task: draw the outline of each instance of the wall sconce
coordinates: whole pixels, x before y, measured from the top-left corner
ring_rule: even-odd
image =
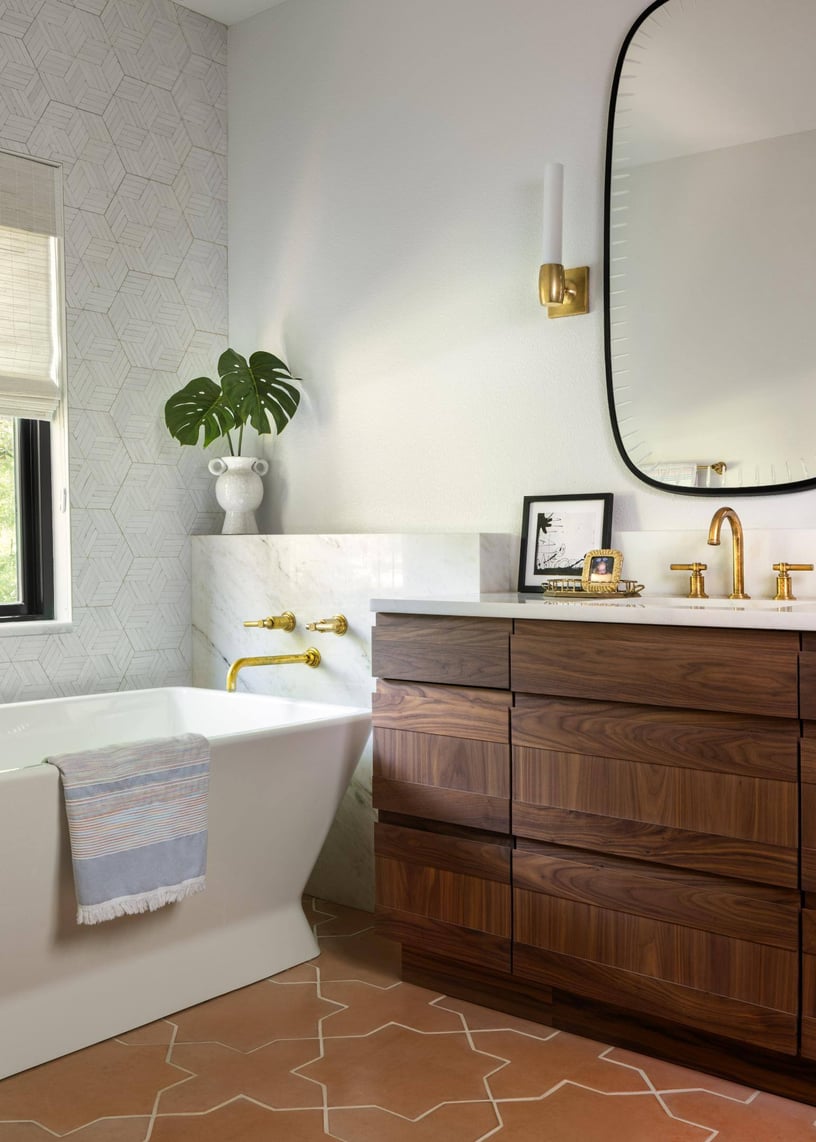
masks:
[[[541,304],[547,308],[547,316],[553,318],[589,313],[589,267],[583,267],[564,269],[562,253],[563,204],[563,187],[564,169],[561,163],[547,163],[544,172],[543,251],[544,261],[540,268],[539,279],[539,294]]]

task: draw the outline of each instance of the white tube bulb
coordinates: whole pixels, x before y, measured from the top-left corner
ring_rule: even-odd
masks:
[[[563,190],[564,168],[562,163],[546,163],[544,168],[543,233],[542,263],[550,263],[563,264],[562,248],[563,212]]]

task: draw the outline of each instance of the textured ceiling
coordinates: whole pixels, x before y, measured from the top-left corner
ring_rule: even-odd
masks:
[[[285,0],[178,0],[183,6],[227,25],[231,25],[255,15],[272,7]]]

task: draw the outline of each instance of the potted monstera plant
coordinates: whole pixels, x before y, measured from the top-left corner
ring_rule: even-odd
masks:
[[[299,408],[301,395],[285,362],[269,352],[257,351],[246,359],[229,347],[220,357],[217,365],[220,383],[208,377],[196,377],[169,398],[165,406],[165,423],[171,435],[183,445],[207,447],[222,438],[225,443],[225,454],[209,461],[209,469],[216,477],[216,498],[226,514],[221,534],[258,533],[254,514],[263,497],[262,477],[269,470],[266,460],[241,456],[245,428],[248,423],[260,436],[282,433]]]

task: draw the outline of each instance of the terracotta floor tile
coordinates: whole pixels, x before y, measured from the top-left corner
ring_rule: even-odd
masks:
[[[144,1142],[150,1121],[148,1117],[139,1118],[103,1119],[69,1135],[70,1142]],[[53,1142],[55,1135],[41,1127],[31,1124],[0,1124],[0,1142]]]
[[[424,1034],[405,1028],[390,1026],[363,1038],[327,1038],[324,1042],[324,1057],[299,1069],[298,1073],[326,1085],[329,1107],[377,1106],[414,1119],[442,1102],[456,1100],[479,1100],[488,1097],[483,1079],[503,1063],[471,1048],[465,1034]]]
[[[609,1064],[598,1056],[606,1050],[605,1045],[562,1032],[547,1040],[531,1037],[515,1031],[472,1032],[476,1048],[509,1060],[509,1065],[489,1078],[490,1089],[496,1099],[539,1098],[565,1078],[602,1092],[636,1092],[648,1090],[648,1085],[636,1070]]]
[[[344,1142],[476,1142],[498,1126],[498,1117],[490,1102],[450,1104],[443,1106],[416,1121],[407,1120],[378,1108],[368,1108],[349,1110],[333,1110],[329,1112],[329,1127],[333,1135]],[[537,1135],[528,1142],[547,1142],[542,1136]]]
[[[675,1114],[704,1124],[717,1131],[716,1142],[816,1142],[816,1108],[797,1103],[762,1092],[749,1103],[737,1102],[705,1093],[669,1094],[663,1096],[665,1103]]]
[[[278,983],[315,983],[318,979],[318,975],[317,966],[319,961],[319,957],[278,973],[268,978]]]
[[[345,906],[316,900],[314,910],[308,915],[318,937],[333,935],[352,935],[374,928],[375,921],[374,914]]]
[[[316,963],[323,981],[357,980],[379,986],[387,986],[400,981],[401,955],[399,945],[383,938],[370,931],[358,935],[320,937],[321,954]]]
[[[116,1037],[119,1042],[127,1045],[136,1046],[167,1045],[171,1042],[175,1028],[173,1024],[166,1020],[160,1020],[132,1030]]]
[[[151,1114],[157,1091],[188,1077],[185,1072],[165,1061],[166,1047],[131,1047],[109,1040],[0,1081],[0,1120],[31,1119],[57,1133],[66,1133],[101,1117]]]
[[[326,1142],[322,1111],[280,1112],[265,1109],[245,1100],[237,1101],[203,1116],[157,1117],[150,1142]]]
[[[420,1031],[462,1031],[462,1021],[456,1014],[434,1006],[431,1001],[438,997],[438,993],[404,983],[385,989],[373,987],[365,983],[349,982],[328,983],[321,985],[324,997],[346,1005],[346,1009],[333,1014],[323,1025],[324,1036],[353,1035],[365,1035],[390,1022],[402,1024]]]
[[[685,1090],[698,1088],[744,1101],[750,1097],[754,1090],[733,1082],[704,1074],[679,1065],[655,1059],[621,1048],[613,1048],[608,1055],[610,1060],[643,1070],[658,1090]]]
[[[451,997],[446,996],[434,1003],[436,1007],[458,1013],[462,1015],[468,1028],[472,1030],[487,1030],[510,1029],[545,1038],[555,1033],[551,1027],[517,1017]]]
[[[543,1101],[502,1103],[499,1108],[504,1124],[503,1129],[493,1136],[496,1142],[714,1142],[709,1130],[674,1120],[666,1114],[655,1097],[651,1095],[618,1096],[592,1093],[568,1084]]]
[[[313,984],[286,985],[269,980],[250,985],[173,1015],[170,1019],[178,1025],[177,1043],[216,1042],[244,1051],[251,1051],[272,1040],[295,1038],[314,1038],[318,1033],[319,1019],[337,1010],[337,1005],[320,998]]]
[[[210,1110],[240,1095],[245,1095],[272,1108],[285,1109],[322,1107],[322,1093],[317,1085],[289,1072],[294,1068],[307,1063],[319,1055],[320,1040],[298,1039],[274,1043],[247,1054],[216,1044],[175,1046],[173,1060],[197,1076],[162,1095],[159,1105],[160,1114],[199,1112]]]

